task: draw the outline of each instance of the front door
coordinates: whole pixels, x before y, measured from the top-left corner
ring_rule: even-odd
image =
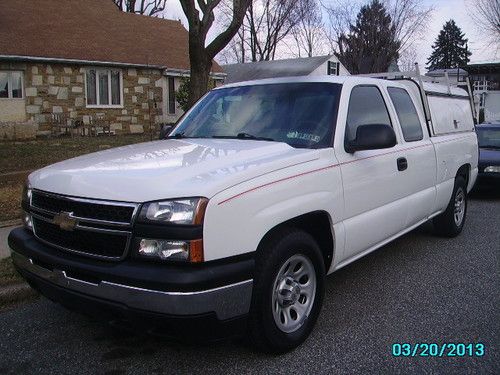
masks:
[[[346,152],[342,141],[354,139],[357,127],[361,125],[384,124],[395,126],[391,120],[384,96],[382,87],[375,85],[359,85],[352,88],[349,97],[349,103],[347,111],[344,115],[345,127],[341,125],[342,118],[339,113],[339,123],[336,136],[335,147],[336,153],[340,163],[344,192],[345,210],[344,209],[345,249],[342,261],[362,254],[401,231],[405,228],[408,213],[407,192],[407,177],[404,171],[404,163],[405,151],[401,145],[401,136],[399,129],[395,129],[398,142],[397,146],[387,149],[358,151],[353,153]],[[345,135],[337,133],[345,131]]]

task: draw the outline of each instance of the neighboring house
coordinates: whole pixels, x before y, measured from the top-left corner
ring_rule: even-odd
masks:
[[[299,58],[279,60],[223,65],[223,68],[227,76],[224,83],[232,83],[250,80],[269,78],[294,76],[337,75],[349,75],[348,71],[339,61],[336,57],[332,55],[322,56],[306,58]]]
[[[92,116],[104,115],[115,133],[140,133],[149,128],[150,124],[176,121],[182,113],[174,97],[183,76],[189,76],[188,33],[179,21],[173,21],[121,12],[110,0],[40,0],[34,1],[0,0],[0,138],[24,138],[50,131],[50,121],[53,113],[64,113],[71,119],[89,122]],[[220,66],[214,62],[212,78],[222,80],[225,76]]]
[[[469,64],[464,68],[469,74],[476,104],[478,109],[477,114],[483,113],[484,121],[500,121],[500,61],[492,61],[488,62],[485,62]]]
[[[459,68],[451,68],[449,69],[435,69],[427,72],[425,75],[432,78],[436,78],[436,82],[442,82],[440,83],[446,82],[446,73],[448,76],[448,80],[450,84],[460,87],[467,88],[467,82],[466,82],[468,74],[466,70]]]

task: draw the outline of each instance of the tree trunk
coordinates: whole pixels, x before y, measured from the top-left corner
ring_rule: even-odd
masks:
[[[210,72],[212,67],[212,60],[205,51],[205,49],[197,45],[197,43],[190,43],[190,63],[191,67],[190,72],[190,93],[188,103],[190,109],[206,92],[207,92]]]

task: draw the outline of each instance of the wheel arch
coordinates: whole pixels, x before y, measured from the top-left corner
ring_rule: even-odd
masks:
[[[269,230],[262,238],[259,243],[257,253],[262,249],[264,243],[272,236],[279,231],[285,228],[293,228],[302,230],[308,233],[317,241],[322,253],[325,267],[325,271],[329,269],[333,260],[335,250],[334,239],[335,241],[335,236],[330,215],[326,211],[318,210],[303,214],[295,217],[278,224]]]
[[[465,179],[467,187],[469,184],[471,169],[471,165],[467,163],[459,167],[458,169],[455,177],[461,176]]]

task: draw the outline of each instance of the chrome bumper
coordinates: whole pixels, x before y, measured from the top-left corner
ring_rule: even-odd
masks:
[[[50,270],[36,264],[30,259],[12,250],[12,258],[15,265],[19,268],[60,287],[70,290],[124,305],[130,308],[171,315],[192,315],[215,312],[219,321],[247,314],[250,308],[253,280],[246,280],[241,282],[207,290],[192,292],[168,292],[146,289],[114,283],[106,281],[102,281],[97,284],[69,277],[64,270]]]

